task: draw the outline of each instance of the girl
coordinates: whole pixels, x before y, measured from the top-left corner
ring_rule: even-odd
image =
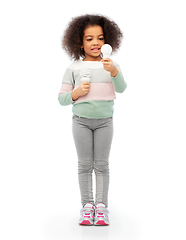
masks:
[[[121,93],[124,91],[127,85],[121,72],[119,65],[115,63],[109,58],[102,59],[101,48],[106,43],[111,45],[114,52],[119,49],[123,35],[116,23],[105,17],[100,15],[83,15],[72,19],[65,31],[62,42],[62,46],[67,53],[75,60],[67,69],[64,75],[61,88],[58,97],[59,103],[63,106],[73,104],[73,135],[78,157],[78,173],[81,196],[81,201],[83,206],[80,219],[78,224],[85,225],[109,225],[108,210],[109,164],[108,160],[110,151],[113,133],[113,108],[115,96],[115,91]],[[96,177],[96,199],[94,204],[92,185],[92,173],[94,169]]]

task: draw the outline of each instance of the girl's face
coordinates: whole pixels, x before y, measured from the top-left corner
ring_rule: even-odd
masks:
[[[84,61],[99,61],[102,59],[100,55],[101,53],[101,48],[104,44],[105,42],[104,38],[103,31],[102,27],[98,25],[94,25],[96,26],[88,26],[84,31],[83,42],[83,46],[82,44],[81,48],[84,48],[85,56]]]

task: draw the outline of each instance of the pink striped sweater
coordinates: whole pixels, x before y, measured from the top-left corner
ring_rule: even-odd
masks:
[[[117,63],[114,63],[117,68],[118,68],[119,72],[115,78],[111,77],[110,73],[104,70],[103,67],[102,62],[84,61],[80,60],[80,61],[72,63],[67,69],[63,77],[62,84],[58,97],[59,103],[63,106],[72,104],[73,108],[72,109],[73,113],[81,117],[90,118],[105,118],[113,116],[113,110],[114,100],[116,97],[115,91],[116,92],[122,93],[127,86],[126,82],[125,82],[119,66]],[[85,72],[90,79],[90,83],[91,87],[89,92],[87,95],[80,97],[75,101],[72,101],[71,92],[75,89],[81,84],[82,74]]]

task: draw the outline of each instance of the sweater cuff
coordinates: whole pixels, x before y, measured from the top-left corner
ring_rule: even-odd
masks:
[[[63,93],[58,96],[59,103],[63,106],[66,106],[74,103],[76,101],[72,100],[72,96],[71,95],[72,91],[69,92]]]

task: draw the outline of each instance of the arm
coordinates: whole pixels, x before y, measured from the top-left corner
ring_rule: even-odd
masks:
[[[78,88],[71,92],[71,97],[73,101],[74,99],[74,101],[78,99],[80,96],[84,96],[84,95],[88,94],[88,93],[90,89],[90,84],[88,82],[84,82],[80,84]]]
[[[62,84],[62,86],[60,92],[58,96],[58,100],[59,102],[62,106],[66,106],[71,104],[75,102],[80,96],[84,96],[85,95],[89,92],[90,88],[90,84],[87,82],[82,82],[77,89],[73,90],[73,86],[69,84]]]
[[[71,92],[73,91],[74,87],[74,81],[73,70],[69,68],[68,67],[63,77],[62,84],[60,91],[60,93],[58,95],[58,99],[59,103],[63,106],[66,106],[72,104],[74,101],[71,96]]]
[[[60,92],[58,95],[58,99],[59,103],[63,106],[66,106],[71,104],[75,102],[80,96],[84,96],[85,95],[89,92],[90,88],[90,84],[88,82],[84,82],[80,84],[78,88],[74,89],[75,81],[74,77],[73,68],[72,69],[71,67],[67,69],[63,77],[62,84],[60,91]]]
[[[120,93],[124,92],[125,88],[126,90],[127,85],[121,72],[118,65],[118,67],[117,67],[114,65],[112,60],[108,58],[102,60],[104,69],[109,72],[110,72],[111,77],[114,88],[116,92]]]
[[[111,77],[112,79],[112,81],[115,91],[119,93],[125,92],[123,91],[126,89],[127,85],[121,72],[122,71],[118,71],[118,73],[116,77]]]
[[[73,90],[73,86],[69,84],[62,84],[62,86],[60,90],[60,93],[58,95],[58,99],[59,103],[63,106],[66,106],[72,104],[74,101],[71,96],[72,90]]]

